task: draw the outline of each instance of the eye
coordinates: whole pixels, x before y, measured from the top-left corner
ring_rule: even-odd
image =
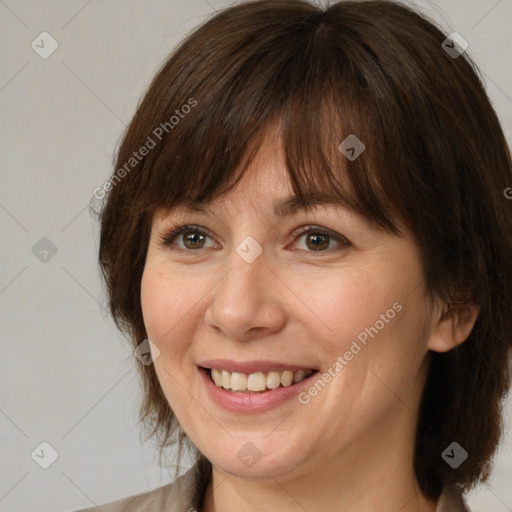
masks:
[[[175,238],[178,238],[178,241],[182,242],[184,246],[178,245],[179,249],[188,250],[204,249],[206,237],[210,238],[210,231],[206,228],[199,228],[198,226],[190,225],[183,225],[185,226],[180,226],[163,235],[161,239],[161,242],[164,246],[177,245],[174,241]]]
[[[303,226],[290,235],[295,238],[304,238],[306,249],[299,249],[308,252],[324,252],[331,248],[333,239],[338,245],[337,249],[349,247],[351,244],[346,238],[338,234],[317,226]],[[194,250],[206,248],[205,243],[206,239],[211,237],[210,230],[193,225],[179,226],[161,236],[161,243],[166,247],[173,245],[182,250]],[[183,245],[180,245],[175,242],[176,237]]]
[[[305,227],[300,227],[301,231],[292,233],[292,236],[299,238],[305,237],[304,242],[306,249],[300,249],[309,252],[326,252],[327,249],[332,249],[331,244],[333,239],[338,245],[338,249],[349,247],[351,244],[346,238],[338,234],[317,226],[307,226]]]

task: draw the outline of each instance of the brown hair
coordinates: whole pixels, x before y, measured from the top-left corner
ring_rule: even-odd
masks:
[[[299,0],[261,0],[240,3],[215,14],[187,37],[166,60],[151,83],[123,137],[114,162],[115,169],[101,213],[100,261],[115,323],[131,337],[134,347],[147,338],[141,311],[140,286],[153,214],[158,208],[207,203],[229,190],[241,178],[271,123],[279,121],[288,172],[295,194],[306,204],[307,194],[324,198],[326,191],[347,203],[373,224],[400,236],[399,221],[412,232],[420,250],[428,295],[444,300],[447,315],[463,314],[464,304],[477,303],[482,308],[468,340],[446,353],[433,353],[421,405],[414,462],[417,479],[425,495],[437,499],[444,485],[460,485],[466,490],[487,477],[502,430],[501,401],[510,383],[508,360],[512,331],[512,203],[502,193],[512,182],[510,151],[474,64],[466,54],[454,59],[441,45],[447,36],[427,18],[400,4],[383,0],[338,2],[324,8]],[[144,398],[139,417],[160,440],[161,451],[175,441],[187,440],[166,400],[152,365],[138,364],[144,386]],[[469,458],[454,470],[441,457],[442,451],[455,440],[469,453]],[[358,159],[348,160],[337,147],[352,133],[367,147]]]

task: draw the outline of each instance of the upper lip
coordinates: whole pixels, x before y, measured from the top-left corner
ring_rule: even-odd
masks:
[[[297,365],[273,361],[248,361],[244,362],[221,359],[214,359],[201,362],[198,366],[209,369],[214,369],[223,370],[231,372],[244,373],[249,374],[257,372],[278,371],[291,370],[289,371],[308,370],[316,370],[306,365]]]

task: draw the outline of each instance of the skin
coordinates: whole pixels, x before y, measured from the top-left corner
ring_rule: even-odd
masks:
[[[166,397],[185,432],[213,465],[212,480],[208,486],[203,507],[204,512],[265,511],[279,507],[280,512],[370,511],[392,512],[435,511],[436,503],[422,496],[412,466],[418,406],[428,371],[429,351],[445,352],[468,338],[478,313],[476,305],[460,324],[440,314],[440,305],[428,306],[417,247],[410,236],[403,238],[380,231],[349,210],[325,204],[313,211],[279,219],[272,214],[272,201],[293,195],[277,137],[269,136],[239,184],[211,206],[214,215],[177,210],[155,214],[142,281],[141,300],[147,334],[161,351],[153,364]],[[210,400],[195,365],[207,359],[220,358],[243,361],[274,360],[327,372],[357,337],[397,302],[403,307],[323,389],[305,405],[292,398],[276,408],[257,414],[227,412]],[[169,247],[159,241],[174,221],[211,229],[202,248],[187,248],[185,236],[178,235]],[[338,233],[351,241],[348,247],[330,237],[328,247],[316,252],[309,235],[290,236],[298,228],[310,224]],[[249,265],[234,249],[249,235],[264,249],[261,255]],[[242,464],[236,453],[249,441],[261,452],[261,458],[250,468]]]

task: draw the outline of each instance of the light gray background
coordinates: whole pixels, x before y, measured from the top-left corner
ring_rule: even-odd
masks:
[[[102,503],[163,485],[172,479],[168,472],[159,470],[154,445],[141,446],[135,419],[140,394],[131,348],[116,331],[104,308],[105,296],[100,284],[96,257],[99,232],[87,209],[94,188],[103,184],[112,171],[111,158],[119,138],[140,97],[161,62],[184,35],[214,11],[230,4],[221,0],[142,0],[138,1],[62,0],[42,1],[0,0],[0,111],[2,120],[0,130],[0,223],[2,235],[0,282],[1,333],[0,414],[0,512],[63,512]],[[450,31],[458,31],[469,43],[469,51],[485,75],[489,94],[501,118],[510,143],[512,120],[511,35],[512,1],[451,0],[437,3],[415,2]],[[512,511],[512,409],[509,398],[507,440],[499,454],[490,487],[471,493],[470,502],[475,511],[498,512]],[[58,459],[45,471],[35,463],[30,454],[45,440],[58,452]],[[48,59],[42,59],[30,46],[42,31],[48,31],[60,46]],[[36,258],[31,249],[43,237],[50,238],[58,252],[45,263]]]

